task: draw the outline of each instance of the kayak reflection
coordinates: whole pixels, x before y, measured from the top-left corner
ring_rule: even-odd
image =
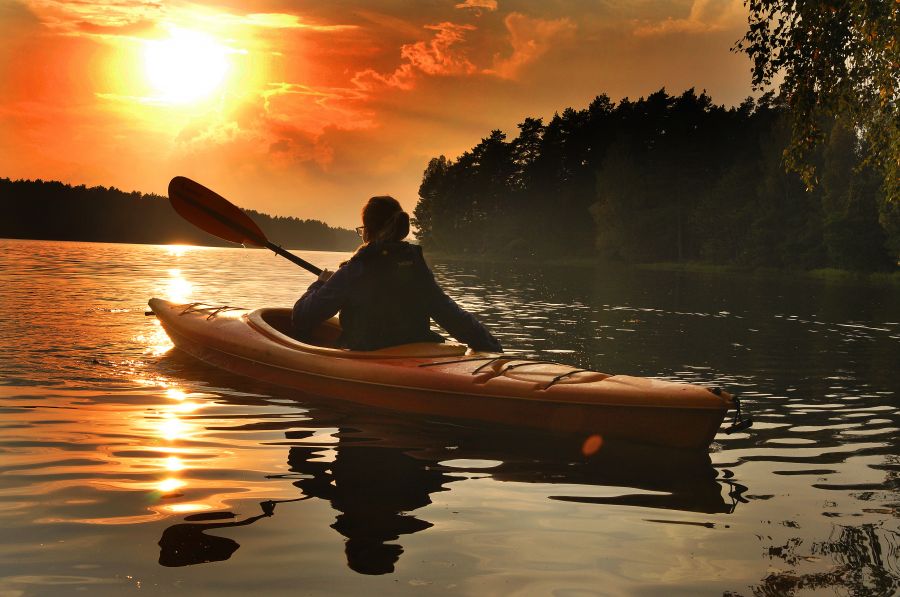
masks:
[[[291,472],[304,476],[294,483],[305,495],[329,501],[338,514],[331,527],[346,538],[345,549],[348,567],[362,574],[384,574],[392,572],[404,548],[391,542],[434,526],[413,512],[432,503],[431,494],[449,490],[448,484],[466,480],[466,473],[488,474],[497,481],[587,486],[604,486],[638,490],[611,497],[553,495],[550,499],[585,503],[614,504],[705,513],[731,513],[747,488],[734,483],[720,482],[707,454],[681,453],[634,445],[614,444],[587,458],[578,452],[572,439],[506,431],[492,434],[470,429],[438,430],[439,426],[428,423],[417,441],[394,430],[394,437],[387,437],[381,426],[380,444],[366,445],[359,437],[372,438],[377,424],[363,421],[359,428],[341,428],[337,435],[338,443],[320,447],[304,445],[291,447],[288,460]],[[453,446],[453,462],[492,460],[501,462],[491,469],[446,464],[447,446]],[[332,463],[321,460],[325,449],[337,450]],[[727,489],[728,499],[723,498],[723,483]]]
[[[700,513],[731,513],[747,488],[719,477],[707,453],[684,452],[648,446],[606,442],[594,453],[585,456],[585,438],[554,435],[508,428],[471,427],[390,413],[374,413],[369,409],[290,394],[310,410],[285,434],[289,474],[271,475],[276,478],[290,478],[302,494],[297,500],[313,498],[327,501],[337,514],[329,526],[345,538],[346,565],[358,573],[375,575],[392,573],[403,552],[402,537],[430,529],[434,525],[426,517],[434,493],[451,490],[451,485],[475,476],[508,482],[559,485],[560,491],[547,496],[553,500],[599,504],[609,504]],[[161,540],[160,565],[181,566],[228,559],[239,547],[236,541],[207,534],[211,529],[249,525],[274,513],[263,505],[263,513],[241,520],[200,520],[196,515],[166,529]],[[203,369],[204,382],[227,387],[283,398],[280,390],[224,374]],[[326,442],[316,443],[315,429],[336,429]],[[590,487],[606,488],[602,496],[585,495]],[[483,468],[482,461],[496,463],[490,468]],[[244,405],[248,400],[246,392],[239,400]],[[226,392],[221,392],[221,399],[230,400]]]

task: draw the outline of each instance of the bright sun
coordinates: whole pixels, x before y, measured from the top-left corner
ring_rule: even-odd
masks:
[[[149,83],[159,94],[158,98],[166,103],[186,104],[200,101],[213,95],[223,84],[230,66],[228,57],[229,49],[216,41],[212,36],[200,32],[173,28],[168,39],[146,41],[144,53],[145,74]]]

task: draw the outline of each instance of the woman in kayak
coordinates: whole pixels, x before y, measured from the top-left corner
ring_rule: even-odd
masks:
[[[342,332],[339,342],[340,346],[354,350],[371,350],[414,342],[443,342],[443,338],[430,330],[430,318],[458,340],[479,351],[502,352],[501,345],[475,317],[458,306],[438,285],[423,258],[421,247],[402,241],[409,233],[409,217],[397,200],[389,196],[377,196],[369,199],[362,211],[363,226],[356,229],[365,241],[348,262],[342,263],[336,272],[324,271],[293,306],[292,319],[294,335],[301,339],[308,338],[314,327],[339,312]]]

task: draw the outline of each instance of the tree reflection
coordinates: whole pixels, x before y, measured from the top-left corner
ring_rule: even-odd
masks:
[[[881,523],[856,526],[835,526],[832,536],[829,540],[812,544],[810,556],[799,551],[804,541],[799,537],[789,539],[784,545],[768,548],[768,557],[780,559],[790,566],[793,570],[775,572],[764,578],[759,585],[753,588],[753,594],[759,597],[792,595],[801,590],[840,589],[853,596],[894,595],[900,594],[900,533],[885,529]],[[829,556],[833,563],[830,569],[818,572],[802,573],[795,570],[806,561],[813,560],[818,556]]]

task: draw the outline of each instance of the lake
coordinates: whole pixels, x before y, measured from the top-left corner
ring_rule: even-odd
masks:
[[[434,273],[447,292],[486,323],[509,351],[604,371],[717,385],[739,394],[756,423],[747,433],[717,435],[708,456],[633,446],[611,446],[587,457],[580,451],[582,439],[415,417],[335,403],[220,372],[175,351],[154,317],[144,316],[150,296],[249,307],[291,305],[314,276],[263,250],[0,240],[0,586],[0,596],[80,594],[351,595],[896,595],[900,590],[900,420],[897,375],[900,370],[900,288],[863,282],[827,282],[789,275],[764,277],[576,267],[435,262]],[[334,269],[348,254],[297,251],[311,263]]]

